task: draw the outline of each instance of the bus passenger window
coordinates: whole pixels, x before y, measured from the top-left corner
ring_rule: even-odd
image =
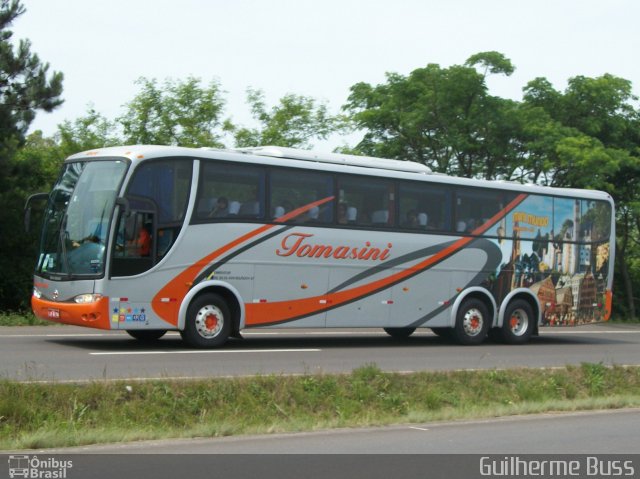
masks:
[[[264,196],[265,186],[264,182],[265,174],[261,168],[245,165],[230,165],[218,162],[203,163],[200,177],[197,206],[195,213],[195,219],[208,221],[220,219],[235,219],[255,220],[264,217],[264,210],[265,200]]]
[[[449,193],[444,187],[427,183],[406,183],[402,182],[399,187],[400,225],[403,229],[432,230],[446,230],[448,223]]]
[[[339,193],[340,201],[346,204],[346,224],[351,224],[359,226],[377,227],[392,226],[394,222],[394,193],[395,187],[393,182],[382,179],[363,178],[356,176],[344,176],[339,178]],[[342,225],[340,208],[338,214],[338,223]]]
[[[319,172],[292,171],[275,169],[270,174],[270,204],[274,207],[272,217],[275,219],[296,210],[300,211],[298,215],[288,219],[289,222],[319,224],[326,224],[332,220],[333,202],[329,201],[333,195],[333,183],[332,176]]]

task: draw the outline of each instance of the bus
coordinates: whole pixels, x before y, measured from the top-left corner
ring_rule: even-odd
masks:
[[[419,163],[266,146],[231,150],[153,146],[121,146],[87,151],[67,158],[51,193],[35,195],[27,202],[26,217],[30,214],[31,200],[46,197],[39,254],[35,270],[32,309],[37,317],[55,322],[109,330],[123,330],[139,340],[154,341],[170,330],[179,331],[186,345],[199,348],[219,347],[248,328],[381,328],[394,338],[407,338],[418,328],[430,328],[434,333],[464,345],[480,344],[488,335],[510,344],[524,344],[543,327],[570,326],[608,320],[611,312],[614,253],[614,202],[608,194],[596,191],[545,187],[508,182],[467,179],[437,174]]]

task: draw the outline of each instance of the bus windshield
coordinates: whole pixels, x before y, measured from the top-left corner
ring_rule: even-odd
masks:
[[[36,272],[45,275],[55,274],[69,277],[82,276],[101,276],[104,271],[105,251],[110,222],[117,193],[128,164],[123,160],[105,160],[107,161],[77,162],[65,164],[62,173],[52,191],[45,214],[39,257]]]

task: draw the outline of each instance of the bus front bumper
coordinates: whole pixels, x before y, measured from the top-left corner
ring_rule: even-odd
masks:
[[[89,303],[80,304],[73,302],[58,302],[36,297],[34,294],[31,300],[32,309],[36,317],[40,319],[66,324],[110,330],[111,328],[109,318],[109,298],[103,296],[97,301]]]

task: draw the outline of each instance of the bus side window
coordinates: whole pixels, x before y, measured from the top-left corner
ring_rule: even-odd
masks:
[[[276,219],[293,211],[300,209],[300,213],[296,216],[287,218],[287,222],[318,224],[326,224],[332,221],[333,203],[327,201],[319,205],[312,205],[320,200],[328,200],[333,194],[333,183],[331,175],[319,172],[289,171],[278,169],[273,169],[270,175],[269,182],[270,203],[272,207],[271,219]]]
[[[217,162],[202,162],[194,220],[198,222],[259,220],[265,216],[265,172],[263,168],[247,165],[229,164]]]
[[[151,268],[154,264],[153,255],[155,245],[154,230],[154,213],[134,211],[128,216],[120,214],[112,264],[111,276],[129,276],[141,273]]]
[[[339,177],[338,181],[339,189],[339,204],[346,206],[346,224],[360,226],[393,226],[395,220],[393,216],[394,210],[393,205],[395,184],[387,179],[373,179],[347,175]],[[345,224],[340,209],[338,209],[338,224]]]

